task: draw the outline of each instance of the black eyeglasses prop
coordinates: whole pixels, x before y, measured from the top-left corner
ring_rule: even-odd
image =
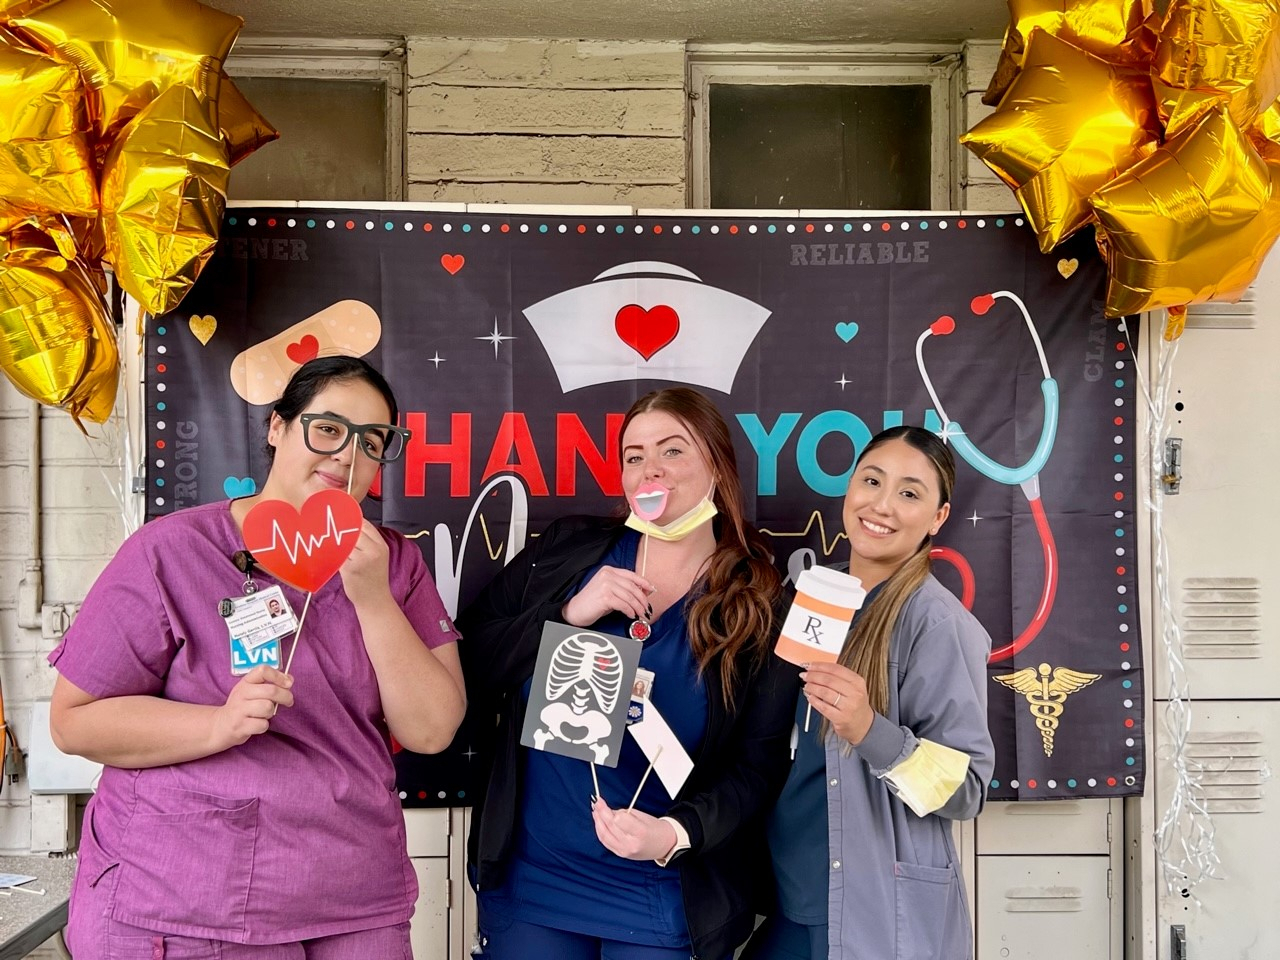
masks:
[[[411,433],[408,429],[390,424],[355,424],[338,415],[330,413],[305,413],[300,416],[305,444],[311,452],[323,455],[332,455],[342,451],[355,436],[359,438],[358,447],[367,457],[379,463],[389,463],[394,461],[402,454]]]

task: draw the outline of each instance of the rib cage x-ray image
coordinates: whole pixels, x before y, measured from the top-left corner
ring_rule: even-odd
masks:
[[[535,673],[532,679],[521,743],[528,747],[588,761],[615,768],[625,728],[627,699],[622,693],[630,690],[635,678],[642,644],[629,638],[610,636],[549,621],[544,627]]]

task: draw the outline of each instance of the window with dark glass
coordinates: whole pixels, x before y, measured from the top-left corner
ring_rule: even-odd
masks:
[[[709,88],[709,173],[711,206],[721,208],[795,208],[924,210],[931,208],[931,91],[927,85],[777,84],[711,84]]]

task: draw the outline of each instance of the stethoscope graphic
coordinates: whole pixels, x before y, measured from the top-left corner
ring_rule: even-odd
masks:
[[[1041,500],[1039,476],[1052,451],[1056,436],[1059,410],[1059,388],[1051,373],[1037,329],[1023,301],[1011,291],[999,291],[974,297],[970,305],[973,313],[981,317],[991,310],[997,299],[1009,299],[1019,308],[1037,352],[1042,372],[1041,390],[1044,404],[1044,415],[1040,438],[1035,450],[1023,465],[1012,467],[997,462],[982,452],[963,431],[959,423],[949,418],[929,377],[923,357],[923,344],[931,336],[947,336],[955,330],[955,321],[949,316],[941,317],[922,332],[916,343],[916,359],[919,372],[933,404],[943,423],[943,436],[950,440],[957,454],[981,474],[999,483],[1020,486],[1028,501],[1042,548],[1044,563],[1044,576],[1041,596],[1033,617],[1022,631],[1010,644],[993,650],[988,660],[993,662],[1008,658],[1026,648],[1041,631],[1053,607],[1058,578],[1056,544]],[[972,569],[963,556],[950,547],[933,548],[932,555],[953,564],[959,572],[962,580],[962,604],[971,609],[976,587]]]

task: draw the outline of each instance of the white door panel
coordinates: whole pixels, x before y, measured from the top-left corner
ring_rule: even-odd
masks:
[[[1018,802],[994,802],[988,804],[976,822],[976,846],[979,855],[1021,854],[1110,854],[1110,801],[1103,799],[1086,800],[1061,800],[1044,803]]]
[[[411,922],[411,943],[415,960],[449,960],[449,870],[447,857],[412,858],[419,886],[419,895],[415,912]]]
[[[1280,701],[1207,703],[1202,701],[1193,704],[1193,723],[1187,755],[1203,765],[1204,798],[1214,826],[1215,846],[1223,879],[1202,882],[1194,888],[1194,900],[1177,889],[1167,893],[1157,870],[1158,896],[1156,942],[1161,960],[1170,960],[1170,926],[1185,925],[1189,960],[1212,960],[1229,957],[1235,960],[1274,960],[1280,956],[1280,917],[1275,877],[1280,858],[1280,806],[1274,802],[1275,783],[1269,782],[1270,770],[1280,769]],[[1168,808],[1173,793],[1172,770],[1166,761],[1156,759],[1155,780],[1157,817]]]
[[[1108,893],[1111,858],[1104,856],[979,856],[978,863],[977,959],[984,960],[1106,960],[1112,957],[1111,904]]]
[[[1277,506],[1277,458],[1280,454],[1280,375],[1277,371],[1280,343],[1280,256],[1271,256],[1251,291],[1251,304],[1241,305],[1236,323],[1255,325],[1250,329],[1186,328],[1174,364],[1172,402],[1183,408],[1170,410],[1170,436],[1183,438],[1181,491],[1164,499],[1164,519],[1170,562],[1171,598],[1182,630],[1189,689],[1195,699],[1243,699],[1275,697],[1280,686],[1280,622],[1267,612],[1280,601],[1280,568],[1271,555],[1280,539],[1280,510]],[[1168,697],[1167,665],[1160,638],[1160,613],[1153,590],[1147,589],[1154,628],[1147,646],[1154,671],[1154,697]],[[1220,318],[1210,314],[1197,322],[1217,322]]]

